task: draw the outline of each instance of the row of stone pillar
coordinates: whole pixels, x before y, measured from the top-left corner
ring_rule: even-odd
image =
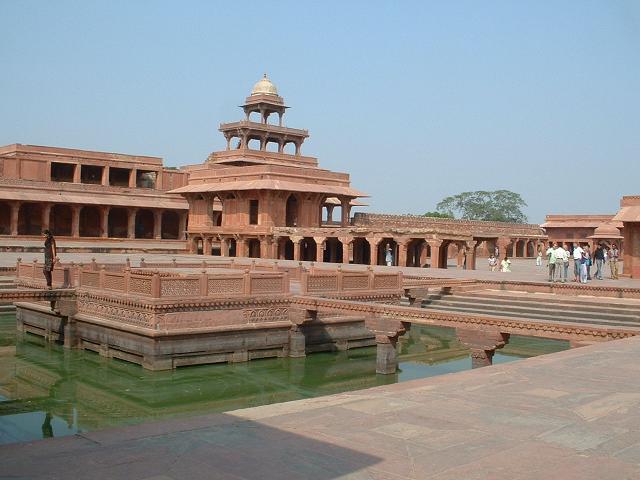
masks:
[[[82,208],[93,208],[92,206],[74,205],[68,205],[71,210],[71,222],[70,237],[80,237],[80,216]],[[12,202],[10,205],[10,226],[9,230],[11,235],[15,236],[19,234],[19,221],[21,202]],[[108,238],[109,224],[109,213],[112,208],[123,208],[121,207],[99,206],[97,208],[100,213],[100,227],[101,232],[100,237]],[[65,205],[67,204],[39,203],[41,210],[41,216],[40,220],[41,230],[50,229],[51,210],[56,205]],[[152,212],[154,216],[154,225],[153,238],[158,239],[162,239],[162,216],[165,210],[159,209],[144,209]],[[126,208],[128,216],[127,233],[128,238],[136,238],[135,232],[136,218],[138,211],[143,209],[133,208]],[[187,212],[178,212],[179,223],[178,228],[178,239],[183,239],[186,230]]]

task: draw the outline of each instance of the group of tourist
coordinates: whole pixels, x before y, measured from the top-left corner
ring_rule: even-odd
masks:
[[[568,282],[570,264],[573,263],[574,281],[584,283],[593,279],[602,280],[606,263],[608,260],[612,279],[618,279],[618,268],[619,250],[614,242],[610,247],[600,242],[593,252],[589,245],[582,247],[577,243],[563,245],[557,242],[550,243],[546,251],[549,282]],[[542,266],[542,252],[540,249],[536,262],[537,266]],[[594,264],[596,269],[594,276],[591,276],[591,268]]]
[[[511,272],[511,262],[507,254],[499,263],[498,260],[497,254],[491,254],[489,258],[489,267],[492,272],[498,271],[498,267],[501,272]]]

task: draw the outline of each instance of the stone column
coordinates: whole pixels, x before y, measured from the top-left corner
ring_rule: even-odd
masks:
[[[129,188],[136,188],[137,182],[136,184],[137,176],[137,169],[132,169],[130,170],[129,179]]]
[[[491,365],[495,350],[501,348],[508,343],[509,338],[509,334],[494,330],[471,329],[457,328],[456,333],[460,341],[471,350],[472,368],[477,368]]]
[[[271,251],[271,243],[269,239],[265,238],[264,239],[260,239],[260,258],[272,258]]]
[[[229,255],[229,243],[227,238],[221,236],[220,241],[220,246],[221,256],[224,257],[228,257]]]
[[[499,257],[503,259],[505,255],[509,255],[509,254],[508,250],[511,243],[511,239],[507,237],[499,237],[496,243],[498,247],[499,251]],[[495,252],[490,252],[493,253]]]
[[[383,240],[373,240],[375,241],[370,241],[370,265],[375,267],[378,263],[378,247],[380,243]]]
[[[421,246],[420,254],[419,259],[419,266],[422,267],[426,264],[427,260],[427,257],[428,243],[424,242]]]
[[[101,183],[104,186],[108,186],[109,184],[110,167],[106,164],[103,168],[102,174]]]
[[[19,213],[20,207],[21,206],[20,202],[12,202],[11,205],[11,226],[10,224],[11,235],[16,236],[18,235]]]
[[[162,231],[162,210],[153,210],[154,218],[154,239],[158,240],[162,239],[162,235],[161,237]]]
[[[332,221],[333,212],[335,207],[335,206],[330,204],[326,206],[327,210],[327,223],[331,223]]]
[[[350,220],[350,199],[348,198],[342,198],[340,199],[341,203],[341,226],[345,227],[349,226]]]
[[[178,239],[181,240],[185,239],[185,235],[187,228],[187,224],[188,212],[184,211],[180,212],[179,211]]]
[[[397,370],[397,354],[396,350],[397,342],[397,337],[389,337],[385,335],[376,335],[376,373],[381,374],[394,374]]]
[[[135,227],[137,210],[136,208],[132,208],[128,210],[129,217],[128,218],[128,238],[133,239],[135,238]]]
[[[338,240],[340,240],[342,244],[342,263],[347,264],[351,263],[350,262],[349,253],[350,255],[350,245],[353,240],[352,238],[346,237],[342,237]]]
[[[52,206],[51,204],[46,203],[42,205],[41,231],[42,230],[48,230],[50,227],[50,214]]]
[[[212,253],[212,241],[211,237],[207,237],[209,236],[203,238],[203,255],[211,255]]]
[[[466,260],[466,270],[476,270],[476,255],[477,241],[466,241],[466,253],[467,251]]]
[[[102,222],[101,237],[106,238],[108,237],[108,222],[110,209],[109,205],[101,208]]]
[[[80,237],[80,215],[81,207],[77,205],[72,205],[72,215],[71,232],[71,236],[75,238]]]
[[[74,169],[73,182],[74,183],[80,183],[81,181],[81,166],[80,164],[76,164]]]
[[[325,237],[314,237],[314,239],[316,243],[316,262],[323,262],[324,260],[324,250],[326,246],[325,243]]]
[[[297,358],[306,356],[306,339],[303,333],[299,329],[297,325],[293,325],[289,332],[289,357]]]
[[[291,239],[293,242],[293,259],[296,260],[300,260],[300,244],[301,240],[297,240]]]
[[[407,240],[403,240],[405,241],[396,241],[398,246],[397,266],[404,267],[407,265]]]
[[[440,251],[442,243],[442,240],[426,240],[429,246],[431,251],[430,260],[430,268],[440,268],[439,262],[440,258]]]

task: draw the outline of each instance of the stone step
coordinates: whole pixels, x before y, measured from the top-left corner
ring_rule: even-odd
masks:
[[[561,312],[576,312],[586,316],[610,316],[615,317],[620,316],[640,320],[640,309],[620,309],[610,305],[580,304],[568,304],[570,305],[556,304],[548,305],[543,301],[533,301],[515,300],[507,299],[498,301],[495,299],[487,299],[483,297],[468,297],[450,296],[450,297],[424,302],[428,305],[434,306],[443,304],[468,305],[478,308],[498,308],[513,312],[533,310],[534,311],[546,311],[551,310]]]
[[[630,301],[627,304],[623,299],[602,297],[573,297],[560,295],[556,296],[549,294],[521,293],[517,292],[493,293],[485,291],[477,291],[473,292],[466,292],[459,294],[458,293],[451,295],[460,298],[475,298],[479,297],[500,300],[522,301],[529,302],[543,302],[547,304],[578,305],[606,305],[607,307],[640,311],[640,302]]]
[[[517,318],[531,320],[537,320],[557,322],[566,322],[583,324],[588,325],[604,325],[612,327],[632,327],[636,328],[640,327],[640,321],[620,320],[610,320],[606,318],[593,319],[571,318],[564,315],[535,313],[525,313],[516,315],[511,312],[506,312],[501,309],[491,310],[490,309],[479,311],[473,308],[439,305],[426,307],[436,311],[466,313],[512,318]]]

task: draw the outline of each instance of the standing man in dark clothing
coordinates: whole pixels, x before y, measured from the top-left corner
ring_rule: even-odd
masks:
[[[55,240],[53,236],[49,230],[43,230],[44,244],[44,264],[43,271],[46,281],[48,289],[52,289],[52,273],[53,269],[56,259],[57,253]]]
[[[603,279],[603,269],[605,261],[605,251],[603,245],[600,243],[594,252],[593,257],[595,261],[596,269],[595,278],[601,280]]]

